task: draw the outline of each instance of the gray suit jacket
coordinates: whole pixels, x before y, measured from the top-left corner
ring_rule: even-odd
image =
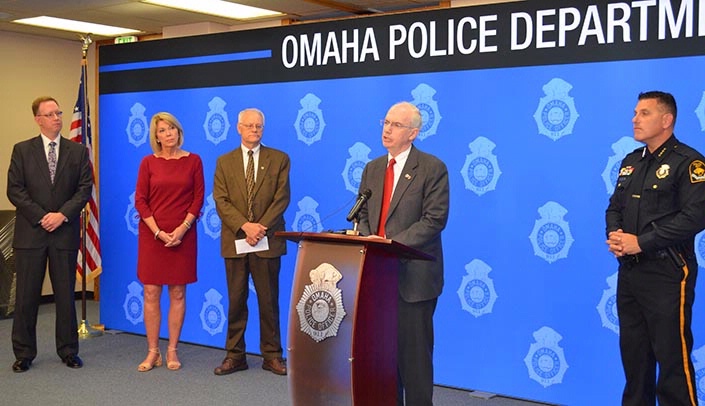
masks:
[[[281,151],[263,146],[261,146],[256,181],[254,188],[254,209],[255,221],[267,227],[269,250],[257,252],[256,255],[265,258],[274,258],[286,254],[286,240],[274,236],[274,232],[285,230],[284,213],[288,206],[290,199],[289,175],[290,163],[288,155]],[[245,256],[236,254],[234,243],[235,239],[245,238],[245,233],[240,229],[247,221],[247,187],[241,146],[218,158],[215,173],[213,195],[217,211],[222,222],[221,235],[221,254],[225,259]]]
[[[434,256],[436,261],[401,260],[399,279],[399,293],[406,302],[415,302],[433,299],[439,296],[443,287],[443,256],[441,234],[447,223],[449,208],[449,188],[447,168],[443,162],[434,156],[420,151],[413,146],[403,169],[392,198],[385,226],[387,237],[396,241]],[[387,154],[369,162],[364,169],[359,190],[371,189],[372,195],[359,214],[359,229],[363,235],[375,234],[378,229],[387,159]]]
[[[87,149],[82,145],[62,137],[59,146],[59,153],[54,183],[51,182],[48,165],[41,136],[17,143],[14,147],[8,172],[7,193],[8,199],[16,208],[16,220],[13,247],[18,249],[41,248],[50,246],[60,249],[78,249],[80,245],[80,214],[90,196],[93,183],[93,177]],[[49,234],[38,223],[47,212],[61,212],[69,221]]]

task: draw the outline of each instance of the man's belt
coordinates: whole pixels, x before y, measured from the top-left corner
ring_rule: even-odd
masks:
[[[621,264],[634,264],[650,260],[659,260],[669,258],[669,253],[664,249],[658,250],[638,253],[633,255],[625,255],[618,258]]]

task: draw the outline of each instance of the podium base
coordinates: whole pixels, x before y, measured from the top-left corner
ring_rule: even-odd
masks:
[[[89,338],[98,337],[103,335],[103,330],[93,328],[83,319],[78,329],[78,334],[80,339],[84,339]]]

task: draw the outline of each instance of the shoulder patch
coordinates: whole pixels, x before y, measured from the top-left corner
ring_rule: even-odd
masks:
[[[689,175],[691,183],[696,183],[705,182],[705,163],[700,160],[694,160],[689,166]]]

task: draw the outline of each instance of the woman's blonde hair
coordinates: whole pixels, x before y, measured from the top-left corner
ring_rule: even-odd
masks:
[[[170,125],[175,127],[178,131],[178,137],[177,146],[180,147],[183,145],[183,128],[177,118],[171,114],[167,112],[159,112],[154,115],[151,120],[150,127],[150,144],[153,151],[155,153],[161,152],[162,148],[161,144],[158,141],[156,133],[157,129],[157,125],[160,121],[164,121]]]

